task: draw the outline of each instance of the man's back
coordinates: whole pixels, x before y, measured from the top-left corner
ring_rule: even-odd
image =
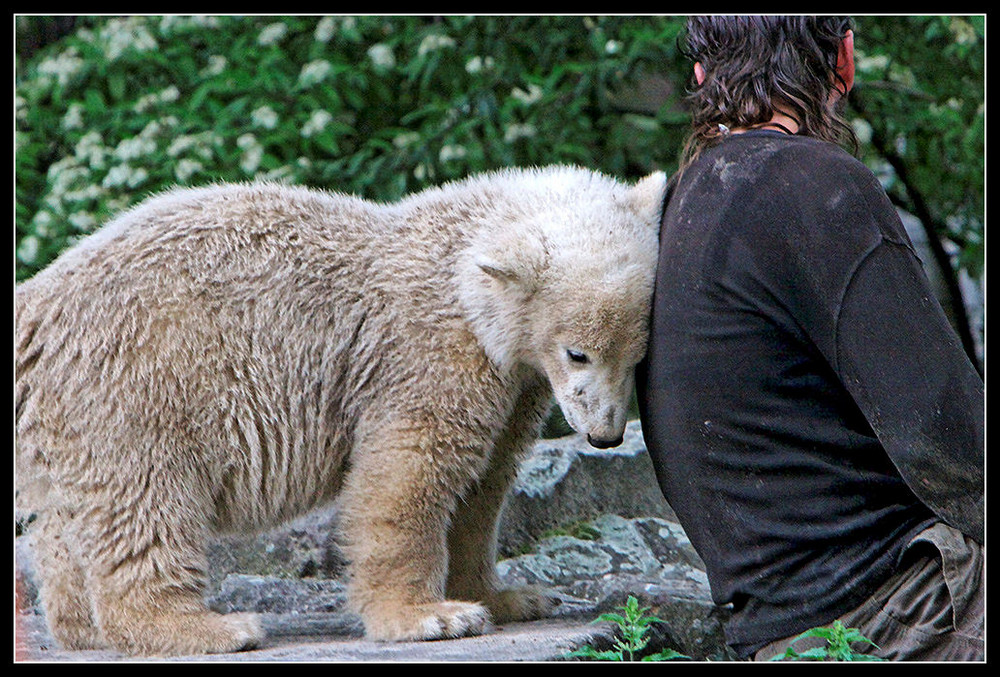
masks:
[[[827,142],[762,130],[736,134],[705,152],[672,183],[661,230],[661,249],[648,359],[638,374],[645,435],[665,495],[705,561],[716,602],[733,604],[734,614],[727,631],[729,642],[747,655],[770,639],[796,633],[859,605],[890,574],[909,538],[934,521],[935,501],[914,493],[904,458],[916,440],[940,438],[940,429],[913,422],[925,412],[951,407],[963,426],[947,443],[955,449],[943,473],[966,489],[977,486],[976,472],[968,473],[982,448],[982,384],[958,346],[948,346],[947,368],[928,374],[908,367],[887,374],[905,357],[954,340],[939,307],[927,302],[920,317],[897,317],[899,304],[884,294],[930,294],[903,227],[873,175],[847,153]],[[977,392],[980,410],[978,433],[974,415]],[[891,397],[901,388],[913,397]]]

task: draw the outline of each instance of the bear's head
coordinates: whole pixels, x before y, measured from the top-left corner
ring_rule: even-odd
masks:
[[[645,354],[658,247],[659,222],[666,186],[666,176],[658,171],[630,187],[598,174],[582,171],[555,179],[546,190],[527,194],[531,199],[515,227],[493,232],[474,256],[479,271],[478,308],[473,324],[489,356],[499,364],[523,363],[544,373],[567,422],[595,447],[604,448],[621,444],[634,384],[634,370]]]

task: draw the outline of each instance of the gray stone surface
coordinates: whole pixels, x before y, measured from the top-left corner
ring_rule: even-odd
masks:
[[[346,609],[343,576],[346,565],[337,542],[337,506],[313,512],[264,535],[220,538],[210,548],[212,578],[205,598],[219,612],[250,611],[260,613],[269,638],[257,650],[220,656],[178,657],[170,661],[419,662],[553,661],[582,646],[611,647],[613,627],[590,622],[601,613],[618,608],[631,594],[665,623],[655,625],[650,650],[672,647],[696,660],[728,660],[720,626],[727,611],[712,604],[703,565],[659,492],[637,422],[631,422],[623,445],[615,450],[594,451],[578,436],[540,441],[524,464],[504,513],[502,547],[505,557],[497,566],[507,585],[533,584],[547,587],[558,602],[553,617],[541,621],[496,627],[481,637],[414,643],[381,643],[364,640],[360,620]],[[129,660],[109,651],[60,651],[52,642],[38,607],[27,539],[18,537],[16,547],[18,600],[23,613],[18,613],[15,654],[16,660],[94,662]]]
[[[328,626],[323,614],[314,614],[305,619],[286,619],[284,614],[266,614],[263,621],[271,633],[262,647],[255,650],[222,655],[137,658],[124,657],[112,651],[63,651],[53,645],[40,615],[20,614],[17,621],[15,659],[19,662],[217,662],[227,663],[250,662],[424,662],[542,662],[566,660],[566,654],[584,645],[609,646],[613,638],[612,626],[605,623],[595,625],[576,619],[555,618],[529,623],[510,624],[478,637],[427,642],[379,643],[340,633]],[[305,632],[283,633],[290,628],[297,628]],[[304,628],[308,619],[313,623]]]
[[[536,540],[547,531],[576,521],[610,513],[626,517],[659,517],[676,521],[676,516],[661,494],[642,436],[639,420],[628,422],[622,446],[601,450],[589,446],[583,437],[575,434],[560,438],[537,442],[531,454],[523,462],[503,514],[500,538],[501,552],[512,555],[524,544]]]

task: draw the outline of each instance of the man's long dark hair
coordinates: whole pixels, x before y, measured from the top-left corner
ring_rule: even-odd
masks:
[[[723,133],[719,127],[744,128],[765,124],[771,119],[777,106],[799,123],[799,133],[835,143],[844,143],[856,150],[857,142],[853,130],[829,103],[832,88],[837,87],[846,93],[846,84],[837,72],[838,46],[852,24],[848,17],[820,16],[698,16],[690,18],[680,42],[683,53],[693,61],[701,63],[707,75],[700,86],[694,80],[688,98],[692,116],[693,130],[684,150],[681,166],[687,166],[703,149],[718,143]]]

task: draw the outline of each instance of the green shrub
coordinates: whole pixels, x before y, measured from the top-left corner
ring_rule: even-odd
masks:
[[[649,641],[647,634],[652,624],[664,622],[657,617],[645,615],[650,607],[640,607],[637,599],[630,594],[625,604],[618,608],[621,613],[606,613],[599,616],[594,622],[612,622],[616,624],[618,636],[611,650],[598,650],[590,646],[585,646],[567,654],[566,658],[580,658],[599,661],[612,661],[629,662],[638,660],[644,662],[686,659],[690,657],[668,648],[654,653],[645,651]]]
[[[858,629],[845,627],[841,621],[837,620],[830,627],[816,627],[806,631],[796,637],[784,653],[771,658],[770,661],[782,661],[786,660],[797,661],[801,660],[822,661],[865,661],[876,662],[885,660],[878,657],[858,652],[853,648],[853,644],[863,644],[878,648],[871,640],[863,636]],[[793,648],[795,643],[807,638],[818,638],[826,641],[822,646],[803,650],[800,652]]]
[[[674,165],[687,122],[667,95],[651,105],[626,90],[643,71],[663,71],[677,61],[675,37],[683,22],[681,17],[165,17],[95,17],[77,22],[78,30],[18,63],[16,95],[16,205],[17,279],[24,279],[43,267],[62,249],[149,194],[174,186],[261,179],[311,185],[389,201],[429,185],[504,166],[575,162],[627,178]],[[22,24],[51,20],[45,17],[21,18]]]

